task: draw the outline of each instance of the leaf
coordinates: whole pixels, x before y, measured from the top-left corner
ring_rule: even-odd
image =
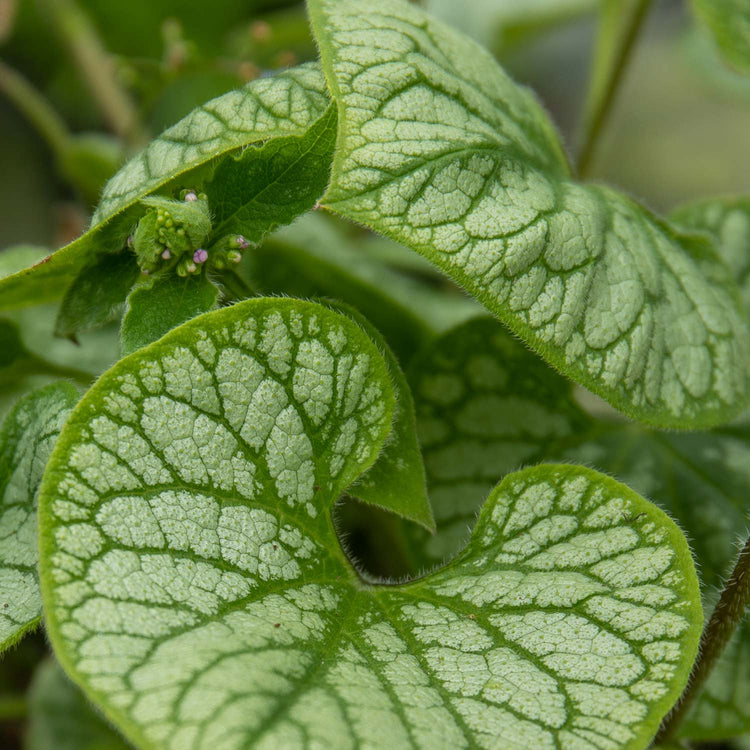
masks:
[[[56,662],[48,658],[37,668],[29,693],[29,728],[24,745],[24,750],[127,750],[130,746],[112,730],[109,726],[94,710],[82,694],[67,678]]]
[[[199,314],[214,309],[217,305],[219,290],[204,274],[197,276],[182,278],[172,274],[161,274],[136,287],[129,296],[121,330],[121,356],[126,356],[158,339],[167,332]]]
[[[469,545],[448,567],[407,585],[364,586],[345,557],[330,519],[330,509],[343,490],[373,463],[389,432],[395,402],[387,368],[376,346],[351,319],[311,303],[271,298],[249,301],[199,317],[117,364],[95,384],[72,414],[45,473],[40,505],[43,590],[50,638],[65,669],[140,748],[363,747],[436,748],[516,746],[541,748],[614,738],[624,747],[644,749],[685,682],[696,648],[702,618],[694,569],[684,537],[665,515],[626,487],[600,474],[578,467],[539,467],[510,476],[490,494]]]
[[[692,0],[692,7],[697,17],[709,30],[728,63],[744,72],[750,72],[750,6],[746,0]]]
[[[433,565],[459,549],[483,499],[499,475],[544,461],[578,462],[608,472],[668,510],[688,532],[701,567],[701,580],[707,612],[712,611],[718,589],[733,565],[736,539],[747,531],[747,489],[750,484],[750,427],[743,424],[720,428],[710,433],[659,433],[633,424],[591,417],[579,407],[570,383],[549,368],[489,318],[477,318],[432,341],[415,359],[409,374],[416,405],[418,430],[438,532],[432,538],[405,528],[415,554],[422,549],[422,567]],[[746,620],[681,730],[684,735],[696,739],[731,737],[750,730],[750,623]]]
[[[672,220],[689,231],[698,231],[705,232],[712,238],[719,253],[737,281],[746,312],[750,315],[750,197],[737,197],[735,198],[717,198],[700,201],[680,207],[672,213]]]
[[[244,146],[278,137],[304,134],[312,124],[322,116],[329,104],[324,82],[317,65],[312,64],[290,69],[271,78],[261,78],[207,103],[167,130],[121,169],[107,184],[89,230],[79,238],[36,265],[0,281],[0,310],[56,300],[76,275],[100,253],[122,251],[141,209],[139,200],[157,191],[186,186],[195,189],[194,179],[206,179],[224,156]]]
[[[432,534],[435,530],[435,524],[426,490],[425,472],[416,432],[416,421],[412,396],[405,376],[396,357],[381,334],[365,317],[349,306],[340,303],[333,306],[357,322],[377,346],[387,365],[395,397],[392,428],[390,436],[373,466],[350,489],[349,494],[365,502],[396,513],[419,524]]]
[[[746,404],[750,366],[750,331],[721,264],[705,242],[679,235],[647,210],[611,189],[573,183],[557,136],[545,114],[529,92],[513,83],[481,47],[401,0],[384,0],[375,7],[364,0],[309,0],[311,16],[329,86],[339,109],[339,136],[330,189],[321,201],[334,210],[397,240],[426,256],[480,301],[550,363],[633,418],[664,427],[701,427],[728,420]],[[717,269],[707,279],[707,266]]]
[[[37,626],[41,613],[41,601],[37,573],[36,514],[37,492],[46,463],[58,434],[68,414],[78,398],[77,390],[69,383],[58,383],[38,390],[22,399],[6,418],[0,427],[0,654],[14,644],[28,631]]]
[[[117,354],[117,341],[114,331],[104,329],[82,334],[79,338],[79,345],[57,338],[53,335],[57,310],[55,305],[40,305],[33,308],[4,312],[0,318],[0,356],[5,364],[0,364],[0,418],[4,415],[22,394],[63,377],[74,378],[80,385],[88,385],[91,380],[115,361]],[[45,249],[29,246],[17,246],[0,251],[0,278],[23,268],[45,254]]]
[[[336,135],[336,109],[332,104],[304,135],[274,139],[259,147],[245,149],[236,156],[225,159],[218,167],[205,189],[214,207],[214,232],[217,237],[241,233],[252,243],[259,243],[268,232],[290,222],[299,215],[311,209],[327,188]]]
[[[75,339],[79,331],[97,328],[117,318],[132,286],[139,277],[140,272],[134,256],[130,253],[108,254],[97,257],[92,264],[83,268],[66,291],[58,315],[55,328],[55,334],[60,337]]]

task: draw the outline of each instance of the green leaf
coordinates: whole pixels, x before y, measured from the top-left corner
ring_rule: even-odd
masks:
[[[259,243],[266,234],[311,209],[328,185],[336,135],[336,109],[332,104],[304,135],[275,139],[259,147],[245,149],[236,156],[224,159],[204,189],[214,207],[214,234],[218,237],[234,234],[243,234],[251,243]]]
[[[432,534],[435,530],[435,524],[426,490],[425,472],[420,448],[417,437],[414,405],[409,385],[396,357],[379,331],[362,315],[350,306],[338,303],[335,308],[348,315],[359,324],[378,347],[387,365],[395,395],[392,431],[376,462],[349,490],[349,494],[365,502],[394,512],[421,525]]]
[[[719,253],[737,281],[746,312],[750,315],[750,197],[735,197],[733,198],[717,198],[700,201],[683,206],[674,211],[671,216],[673,221],[687,230],[705,232],[712,238]]]
[[[422,567],[433,565],[459,549],[482,501],[500,474],[544,461],[577,462],[606,471],[667,509],[686,530],[701,564],[701,579],[707,612],[712,610],[717,591],[733,565],[736,538],[747,533],[747,489],[750,484],[750,425],[736,425],[705,433],[659,433],[632,424],[591,417],[578,404],[570,383],[546,366],[488,317],[469,322],[432,341],[415,359],[409,372],[416,405],[419,434],[438,531],[432,538],[407,529],[414,551],[422,549]],[[683,735],[697,739],[731,737],[750,730],[750,623],[746,620],[681,730]]]
[[[173,274],[166,273],[153,277],[133,290],[129,296],[121,330],[121,354],[125,356],[155,341],[169,331],[195,316],[215,308],[218,300],[219,290],[204,274],[182,278]]]
[[[9,309],[58,299],[76,275],[100,253],[123,251],[136,221],[143,208],[138,201],[158,190],[170,190],[182,187],[197,188],[195,181],[207,179],[225,156],[245,146],[278,137],[302,135],[322,116],[329,104],[324,82],[317,65],[310,64],[287,70],[271,78],[261,78],[203,105],[165,132],[129,162],[108,182],[93,218],[92,227],[82,236],[36,265],[0,281],[0,309]]]
[[[329,514],[340,493],[372,465],[391,428],[395,394],[378,348],[351,319],[311,303],[273,299],[252,300],[199,317],[117,364],[92,387],[71,416],[47,467],[40,499],[41,573],[49,634],[63,666],[129,738],[140,748],[363,747],[438,748],[517,746],[550,748],[612,738],[626,748],[644,748],[686,681],[702,622],[695,574],[684,536],[662,512],[626,487],[587,468],[547,466],[511,475],[490,494],[468,546],[449,566],[408,585],[365,586],[343,553]]]
[[[42,612],[37,572],[36,511],[38,489],[46,463],[62,425],[79,396],[76,389],[68,383],[58,383],[38,390],[22,399],[6,418],[0,427],[0,654],[15,643],[28,631],[38,624]]]
[[[310,11],[328,83],[339,110],[339,138],[330,187],[322,202],[336,211],[397,240],[423,254],[464,287],[550,363],[633,418],[661,426],[702,427],[728,420],[746,404],[750,366],[750,331],[720,261],[714,257],[708,243],[679,235],[642,207],[611,189],[573,183],[557,136],[544,112],[529,92],[513,83],[485,50],[403,0],[382,0],[375,8],[365,0],[309,0]]]
[[[728,63],[744,72],[750,72],[750,4],[745,0],[692,0],[693,9],[698,18],[709,30]]]
[[[135,258],[130,252],[117,254],[107,254],[97,257],[92,264],[83,268],[67,290],[61,304],[56,323],[55,334],[60,337],[75,339],[79,331],[95,329],[117,318],[132,287],[141,274]]]
[[[86,385],[116,360],[118,345],[115,330],[103,329],[81,334],[78,345],[54,336],[57,309],[55,305],[40,305],[33,308],[4,312],[0,318],[0,346],[2,362],[0,366],[0,418],[6,413],[18,397],[29,391],[63,377],[72,378],[81,385]],[[45,249],[29,246],[17,246],[0,251],[0,279],[28,265],[44,255]]]
[[[82,694],[67,678],[57,663],[50,659],[44,662],[37,668],[29,693],[29,727],[23,750],[128,750],[129,746],[94,710]]]

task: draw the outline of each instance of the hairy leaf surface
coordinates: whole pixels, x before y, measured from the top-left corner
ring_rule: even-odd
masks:
[[[708,28],[724,56],[730,64],[744,72],[750,72],[750,3],[746,0],[693,0],[692,5],[698,17]]]
[[[443,748],[514,746],[587,748],[615,741],[628,748],[644,748],[688,677],[702,619],[692,561],[682,534],[663,513],[628,488],[598,473],[578,467],[542,467],[511,475],[490,494],[469,545],[449,566],[411,584],[378,586],[362,582],[342,551],[329,512],[342,491],[374,462],[391,429],[395,396],[386,364],[377,347],[353,320],[312,303],[275,299],[249,301],[199,317],[122,361],[93,385],[71,417],[46,471],[41,497],[42,581],[50,636],[66,670],[140,748],[352,747]]]
[[[99,253],[122,251],[140,211],[137,201],[158,190],[181,187],[195,188],[193,181],[207,179],[222,157],[244,146],[279,137],[303,135],[324,113],[329,104],[324,81],[317,65],[312,64],[290,69],[274,77],[255,80],[238,90],[230,92],[201,106],[156,139],[140,154],[127,163],[107,184],[89,230],[82,236],[33,267],[0,281],[0,310],[58,299],[76,274]]]
[[[131,746],[122,739],[94,709],[75,685],[71,683],[57,663],[51,659],[44,662],[37,668],[29,693],[29,725],[23,750],[128,750]]]
[[[484,497],[498,477],[521,466],[547,461],[571,461],[606,471],[669,510],[686,530],[699,560],[706,610],[710,612],[724,577],[732,567],[736,540],[747,528],[747,488],[750,484],[750,428],[743,424],[718,429],[709,433],[682,434],[653,432],[632,424],[593,418],[578,406],[570,383],[549,368],[489,318],[473,320],[434,340],[415,360],[410,375],[417,410],[418,428],[438,531],[435,537],[422,536],[423,564],[429,566],[454,553],[462,544]],[[684,735],[697,738],[729,737],[750,730],[750,626],[744,623],[681,731]]]
[[[397,240],[425,255],[465,288],[557,368],[635,418],[662,426],[698,427],[727,420],[746,404],[750,366],[750,333],[725,270],[706,241],[679,235],[642,207],[613,190],[574,183],[552,125],[531,93],[513,83],[484,49],[402,0],[382,0],[375,9],[367,0],[310,0],[311,15],[328,83],[339,110],[339,140],[326,205]]]
[[[162,274],[149,280],[132,291],[127,300],[127,309],[123,319],[121,330],[121,354],[125,356],[153,342],[169,331],[188,320],[216,307],[219,294],[218,288],[203,274],[196,277],[181,278],[173,274]]]
[[[16,642],[29,630],[38,624],[41,613],[41,595],[39,589],[37,571],[37,493],[44,469],[58,434],[67,416],[78,398],[77,390],[69,383],[58,383],[38,390],[24,397],[9,414],[0,427],[0,653]]]

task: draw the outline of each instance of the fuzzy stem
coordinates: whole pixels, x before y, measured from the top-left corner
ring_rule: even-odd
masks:
[[[621,40],[612,64],[609,69],[603,96],[597,100],[587,120],[583,144],[578,157],[577,171],[580,177],[586,176],[591,168],[594,155],[607,120],[611,113],[612,107],[629,62],[638,36],[641,30],[650,5],[651,0],[634,0],[636,4],[632,11],[627,17],[627,26],[622,31]]]
[[[127,92],[120,86],[114,71],[111,57],[101,41],[93,25],[87,16],[78,6],[74,0],[45,0],[45,6],[49,10],[52,21],[59,31],[92,95],[108,124],[115,133],[131,146],[141,146],[147,139],[136,109]]]
[[[672,739],[677,728],[686,716],[742,619],[750,602],[750,537],[748,537],[729,579],[722,592],[719,600],[701,637],[699,656],[693,667],[687,687],[672,711],[665,719],[656,738],[656,744]]]

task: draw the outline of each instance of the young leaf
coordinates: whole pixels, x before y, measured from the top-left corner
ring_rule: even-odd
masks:
[[[387,365],[395,395],[392,431],[375,464],[349,489],[349,494],[366,502],[387,510],[394,510],[402,516],[419,524],[431,533],[435,532],[435,524],[426,490],[425,470],[417,437],[413,398],[405,376],[396,357],[379,331],[363,316],[350,306],[339,303],[334,308],[348,315],[359,324],[378,347]]]
[[[153,277],[133,290],[127,300],[127,308],[123,319],[121,331],[121,354],[125,356],[155,341],[167,332],[194,317],[215,308],[217,304],[219,290],[204,274],[182,278],[173,274],[166,273]]]
[[[585,468],[546,466],[513,474],[494,490],[484,507],[469,545],[449,566],[411,585],[364,586],[343,554],[329,512],[342,491],[373,463],[390,430],[394,401],[388,370],[377,348],[351,319],[308,302],[253,300],[199,317],[120,362],[94,385],[74,411],[47,467],[40,502],[43,590],[50,637],[65,668],[128,737],[140,748],[362,747],[427,748],[576,745],[613,739],[625,747],[645,748],[686,681],[702,622],[695,572],[683,535],[663,513],[625,486]]]
[[[55,300],[60,297],[71,280],[100,253],[122,251],[141,209],[139,201],[157,190],[186,185],[194,189],[193,179],[205,180],[224,156],[244,146],[278,137],[302,135],[322,116],[329,104],[324,81],[317,65],[310,64],[287,70],[272,78],[261,78],[209,102],[166,131],[120,170],[107,184],[89,230],[79,238],[36,265],[0,281],[0,310]]]
[[[127,750],[130,746],[99,716],[77,688],[66,677],[63,671],[54,660],[48,659],[37,668],[29,693],[29,727],[23,750]]]
[[[502,330],[495,320],[485,318],[473,320],[434,340],[415,358],[410,375],[416,405],[419,436],[423,449],[430,497],[433,501],[438,533],[430,538],[406,528],[415,552],[422,547],[422,566],[429,566],[454,553],[461,545],[484,496],[494,484],[497,474],[542,461],[565,461],[583,463],[611,473],[669,510],[688,532],[701,565],[701,576],[707,611],[711,611],[716,592],[732,565],[736,538],[746,531],[747,488],[750,484],[750,427],[743,425],[720,428],[711,433],[670,434],[650,431],[632,424],[592,418],[578,406],[570,384]],[[698,739],[729,737],[750,730],[750,669],[750,623],[744,623],[681,731],[683,735]]]
[[[54,331],[57,336],[74,339],[79,331],[97,328],[117,318],[133,285],[139,277],[140,271],[134,255],[130,253],[103,254],[96,258],[92,264],[82,269],[67,290],[61,304]]]
[[[41,613],[41,602],[37,574],[36,506],[38,489],[46,463],[58,434],[68,414],[78,398],[78,393],[72,385],[62,382],[38,390],[22,399],[5,419],[0,428],[0,653],[15,643],[28,631],[38,624]]]
[[[730,283],[715,280],[725,272],[706,244],[679,235],[641,206],[610,189],[573,183],[557,136],[544,112],[528,91],[512,83],[486,51],[403,0],[383,0],[375,7],[366,0],[309,0],[311,16],[330,90],[339,108],[339,136],[331,183],[323,204],[421,252],[476,297],[549,362],[632,417],[661,426],[700,427],[728,420],[747,402],[750,365],[750,332]],[[706,278],[708,265],[718,269]]]
[[[744,72],[750,72],[750,6],[746,0],[692,0],[692,6],[697,16],[708,28],[725,58],[731,65]]]
[[[214,234],[218,237],[234,234],[242,234],[252,243],[259,243],[267,233],[282,225],[290,223],[293,219],[311,209],[327,187],[336,135],[336,108],[331,104],[324,114],[302,135],[275,139],[259,147],[245,149],[236,156],[225,159],[218,167],[205,188],[214,209]]]

